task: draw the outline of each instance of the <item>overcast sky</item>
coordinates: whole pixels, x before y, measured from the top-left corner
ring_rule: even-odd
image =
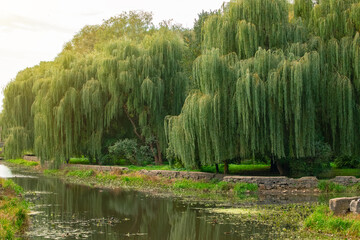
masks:
[[[60,51],[65,43],[72,39],[73,35],[86,25],[101,24],[103,20],[119,14],[124,11],[137,10],[152,12],[154,19],[154,23],[157,24],[163,20],[173,19],[173,23],[179,23],[186,27],[192,28],[195,17],[203,10],[215,10],[221,7],[224,0],[184,0],[180,1],[166,0],[101,0],[96,1],[92,0],[0,0],[0,88],[3,89],[7,83],[16,77],[17,72],[26,68],[36,65],[41,61],[52,61]],[[2,108],[2,103],[3,93],[1,89],[0,102],[0,111]]]

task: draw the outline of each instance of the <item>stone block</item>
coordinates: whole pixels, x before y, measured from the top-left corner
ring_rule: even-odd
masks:
[[[345,185],[345,186],[352,185],[356,183],[360,182],[360,180],[353,176],[336,176],[335,178],[330,180],[331,181],[338,184]]]
[[[350,205],[351,201],[356,200],[358,200],[360,197],[341,197],[343,198],[338,198],[330,199],[329,202],[329,207],[331,211],[333,211],[335,215],[338,215],[345,214],[350,211]]]
[[[356,199],[358,200],[352,200],[350,204],[350,211],[357,214],[360,214],[360,199]]]

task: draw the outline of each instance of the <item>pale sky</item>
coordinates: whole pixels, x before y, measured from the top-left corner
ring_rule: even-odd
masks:
[[[137,10],[149,11],[153,13],[154,23],[157,24],[163,20],[173,19],[173,23],[179,23],[186,27],[191,28],[197,15],[203,10],[207,11],[219,9],[225,0],[129,0],[125,1],[121,0],[101,0],[96,1],[92,0],[0,0],[0,88],[2,89],[13,79],[20,70],[36,65],[42,61],[52,61],[62,49],[63,45],[70,40],[83,26],[88,25],[101,24],[103,20],[119,14],[124,11]],[[3,93],[1,89],[0,100],[0,111],[2,108]]]

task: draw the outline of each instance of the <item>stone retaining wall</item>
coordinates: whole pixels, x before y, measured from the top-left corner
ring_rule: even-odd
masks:
[[[286,190],[313,190],[317,188],[319,181],[316,177],[303,177],[298,179],[290,178],[284,176],[274,177],[250,176],[232,176],[220,174],[197,172],[167,171],[169,170],[141,170],[140,173],[145,175],[152,176],[157,176],[169,178],[181,178],[195,180],[200,180],[209,181],[213,179],[217,179],[221,181],[236,183],[250,183],[257,184],[260,190],[277,190],[281,191]],[[337,184],[341,184],[347,186],[355,184],[360,183],[360,179],[352,176],[339,176],[330,180]]]
[[[352,185],[358,183],[360,183],[360,178],[357,178],[353,176],[336,176],[336,177],[330,180],[331,181],[337,184],[339,184],[347,186]]]
[[[213,179],[223,180],[224,175],[223,174],[219,174],[200,172],[193,172],[179,171],[159,170],[141,170],[140,173],[149,176],[157,176],[169,178],[179,178],[195,180],[200,180],[209,181]]]
[[[92,165],[74,164],[65,164],[63,165],[69,168],[72,168],[82,170],[92,170],[105,172],[118,171],[125,171],[129,170],[129,169],[125,167],[114,166],[110,166]]]
[[[31,161],[40,162],[40,159],[37,157],[36,156],[24,155],[23,158],[25,160]]]
[[[209,181],[213,179],[217,179],[221,181],[236,183],[250,183],[257,184],[260,190],[292,190],[296,189],[303,190],[309,190],[317,188],[319,180],[315,177],[303,177],[298,179],[290,178],[282,176],[274,177],[250,176],[232,176],[221,174],[198,172],[175,171],[165,170],[140,170],[139,173],[149,176],[158,176],[168,178],[178,178],[189,179],[197,181]],[[125,167],[113,166],[90,165],[74,164],[66,164],[63,166],[84,170],[88,170],[90,169],[98,171],[126,171],[130,169]],[[335,183],[347,186],[360,183],[360,179],[352,176],[338,176],[333,179],[329,180]],[[39,161],[39,159],[35,156],[24,156],[24,160]]]
[[[233,176],[225,176],[223,180],[227,182],[240,183],[250,183],[257,184],[260,190],[276,190],[299,189],[315,189],[318,185],[318,179],[315,177],[303,177],[299,179],[296,179],[284,177],[260,177],[254,176],[256,177]]]

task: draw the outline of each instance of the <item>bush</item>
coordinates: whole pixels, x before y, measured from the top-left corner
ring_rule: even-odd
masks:
[[[337,184],[333,182],[325,180],[320,180],[318,184],[318,188],[321,192],[330,193],[338,193],[346,191],[346,187],[342,185]]]
[[[307,158],[295,158],[289,159],[290,175],[297,177],[309,175],[313,176],[317,176],[321,173],[331,169],[330,163],[332,159],[333,155],[330,145],[323,142],[319,141],[315,143],[315,156]]]
[[[90,164],[90,162],[88,158],[82,157],[80,158],[70,158],[69,163],[70,164],[86,164],[84,165]]]
[[[124,158],[128,160],[131,164],[138,165],[144,165],[148,164],[152,162],[152,155],[148,146],[139,146],[136,140],[134,139],[125,139],[117,141],[114,145],[113,145],[108,148],[110,154],[107,156],[111,158],[117,157],[115,158]]]
[[[338,168],[360,168],[360,156],[351,156],[341,155],[343,156],[339,156],[335,159],[334,163],[337,169]]]
[[[90,177],[94,175],[94,171],[92,170],[86,170],[88,171],[82,170],[73,170],[75,171],[71,171],[67,173],[67,176],[72,176],[82,178]]]
[[[234,187],[234,192],[238,195],[240,195],[246,193],[247,191],[254,192],[258,190],[258,186],[257,184],[243,183],[236,183]]]

